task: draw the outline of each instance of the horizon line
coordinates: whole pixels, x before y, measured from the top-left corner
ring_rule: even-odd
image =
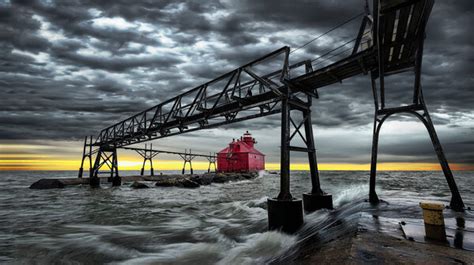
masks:
[[[75,160],[68,160],[44,161],[37,163],[27,163],[23,164],[5,163],[5,160],[0,160],[0,171],[78,171],[80,167],[80,163]],[[400,163],[388,162],[377,163],[377,171],[442,171],[440,165],[435,163],[398,162]],[[318,171],[370,171],[370,163],[322,163],[318,165]],[[174,161],[170,160],[166,161],[162,161],[154,167],[155,172],[162,171],[181,171],[183,167],[182,161]],[[128,161],[123,161],[123,163],[119,163],[119,171],[140,171],[142,167],[142,162]],[[474,171],[474,164],[469,164],[451,163],[450,167],[452,171]],[[291,170],[306,171],[310,170],[308,163],[293,163],[289,166]],[[193,165],[193,170],[203,171],[207,171],[209,163],[201,161],[196,161]],[[280,163],[267,163],[265,166],[267,171],[280,171]],[[85,172],[89,172],[89,166],[87,162],[83,167]],[[149,163],[145,167],[145,173],[150,171]],[[186,167],[187,172],[190,167]]]

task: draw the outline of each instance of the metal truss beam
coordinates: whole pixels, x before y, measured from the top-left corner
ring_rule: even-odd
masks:
[[[288,65],[289,47],[284,47],[204,84],[188,91],[105,129],[100,132],[94,144],[95,146],[112,145],[121,147],[141,142],[170,136],[196,130],[213,127],[253,118],[260,117],[276,113],[276,110],[268,106],[279,101],[283,85],[282,81],[287,80],[290,66]],[[269,69],[262,72],[262,65]],[[259,110],[257,114],[251,113]]]

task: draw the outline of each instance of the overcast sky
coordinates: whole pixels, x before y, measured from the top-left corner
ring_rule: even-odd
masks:
[[[64,1],[0,1],[0,144],[49,145],[45,152],[52,152],[56,150],[80,157],[81,141],[85,135],[97,134],[102,128],[233,69],[242,64],[286,45],[294,49],[314,37],[364,10],[364,0],[330,1],[242,1]],[[472,0],[436,1],[428,26],[422,77],[425,98],[450,162],[474,164],[473,57],[474,51],[472,29],[474,22],[474,5]],[[314,131],[320,161],[339,163],[369,163],[373,115],[372,95],[368,76],[360,76],[319,90],[320,99],[314,101],[313,112]],[[279,114],[212,130],[202,131],[156,141],[154,145],[158,148],[178,151],[190,147],[200,153],[219,151],[233,138],[237,138],[248,129],[258,139],[257,147],[267,155],[267,161],[275,162],[279,160]],[[410,117],[395,117],[382,129],[380,162],[436,162],[436,158],[426,132],[421,123]],[[291,62],[315,58],[345,39],[355,37],[360,19],[292,54]],[[412,80],[396,76],[386,85],[390,104],[394,106],[409,102],[412,94]],[[306,162],[296,153],[293,161]]]

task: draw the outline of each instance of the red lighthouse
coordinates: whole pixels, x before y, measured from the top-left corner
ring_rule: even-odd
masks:
[[[234,140],[230,143],[228,147],[218,152],[217,157],[217,172],[249,172],[263,170],[265,169],[265,164],[264,157],[266,156],[254,148],[255,140],[248,131],[240,139]]]

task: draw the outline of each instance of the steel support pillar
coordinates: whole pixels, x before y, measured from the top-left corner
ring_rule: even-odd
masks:
[[[144,174],[146,163],[148,161],[149,161],[150,167],[150,172],[151,176],[155,176],[154,175],[153,160],[150,158],[144,158],[143,164],[142,166],[140,175],[143,176]]]
[[[281,139],[280,166],[281,164],[280,173],[280,192],[277,198],[279,200],[292,200],[293,198],[290,192],[290,152],[289,148],[290,144],[290,120],[290,109],[288,99],[284,98],[282,101],[281,127]]]
[[[303,110],[303,115],[306,140],[308,152],[308,157],[310,169],[312,188],[311,192],[303,194],[303,200],[304,210],[307,212],[312,212],[324,208],[328,209],[332,209],[333,207],[332,195],[327,193],[323,192],[320,186],[319,173],[315,146],[312,126],[311,115],[311,109]],[[311,100],[310,98],[307,100]]]
[[[99,174],[110,174],[108,180],[110,182],[112,182],[112,186],[121,186],[121,179],[118,172],[118,167],[117,148],[114,146],[102,146],[98,149],[94,165],[90,179],[90,187],[100,187],[100,179]],[[104,166],[109,170],[106,171],[100,171]]]
[[[94,164],[92,173],[89,180],[91,188],[92,187],[99,187],[100,185],[100,179],[98,175],[99,173],[99,171],[103,164],[102,159],[102,151],[100,147],[96,155],[96,158]]]
[[[428,131],[431,140],[435,151],[437,155],[440,165],[444,174],[452,195],[450,203],[450,207],[456,211],[464,211],[465,206],[462,199],[457,186],[453,175],[446,158],[440,142],[430,116],[425,106],[424,110],[425,113],[423,122]]]
[[[210,152],[209,157],[207,157],[207,158],[209,162],[208,169],[208,173],[212,172],[211,171],[211,167],[213,164],[214,168],[214,172],[217,172],[216,161],[216,156],[215,152],[213,156]]]
[[[92,174],[92,136],[90,136],[90,138],[86,136],[84,141],[83,154],[81,161],[81,165],[79,169],[78,176],[78,178],[82,178],[83,176],[83,172],[84,160],[87,158],[89,161],[89,178]],[[88,141],[89,138],[89,143]]]
[[[187,163],[189,163],[190,170],[190,174],[193,175],[193,172],[192,161],[195,157],[195,155],[193,155],[191,149],[190,150],[188,154],[186,149],[184,154],[180,154],[181,157],[184,161],[182,172],[182,174],[185,174],[186,168]]]
[[[302,200],[293,198],[290,192],[290,108],[287,95],[281,102],[281,142],[280,165],[280,191],[277,198],[268,199],[268,214],[269,230],[281,230],[288,233],[295,233],[301,226],[304,223],[303,214]]]
[[[464,204],[458,189],[453,175],[446,158],[436,132],[428,111],[423,101],[422,102],[421,106],[415,105],[411,108],[399,109],[380,111],[376,112],[374,123],[371,165],[370,179],[369,200],[372,203],[378,203],[379,201],[375,188],[376,184],[377,160],[379,136],[381,128],[386,119],[394,114],[398,114],[402,113],[414,115],[416,117],[424,124],[428,132],[439,162],[449,187],[452,195],[450,203],[450,207],[454,210],[459,211],[464,211]]]
[[[111,171],[112,171],[110,177],[112,184],[112,186],[121,186],[121,178],[119,177],[118,170],[118,163],[117,152],[116,148],[114,148],[113,153],[113,167]]]
[[[150,144],[150,149],[147,149],[147,145],[145,143],[145,148],[142,150],[135,150],[137,153],[141,155],[144,160],[143,161],[142,167],[141,170],[140,175],[143,176],[145,171],[146,162],[149,161],[150,165],[150,170],[151,176],[154,176],[153,159],[156,156],[161,152],[154,150],[153,151],[152,144]]]
[[[373,135],[372,143],[371,160],[370,176],[369,189],[369,201],[374,204],[377,204],[379,201],[379,199],[375,189],[376,183],[377,158],[378,152],[378,144],[379,134],[381,126],[381,124],[378,119],[377,115],[377,111],[374,116]]]

